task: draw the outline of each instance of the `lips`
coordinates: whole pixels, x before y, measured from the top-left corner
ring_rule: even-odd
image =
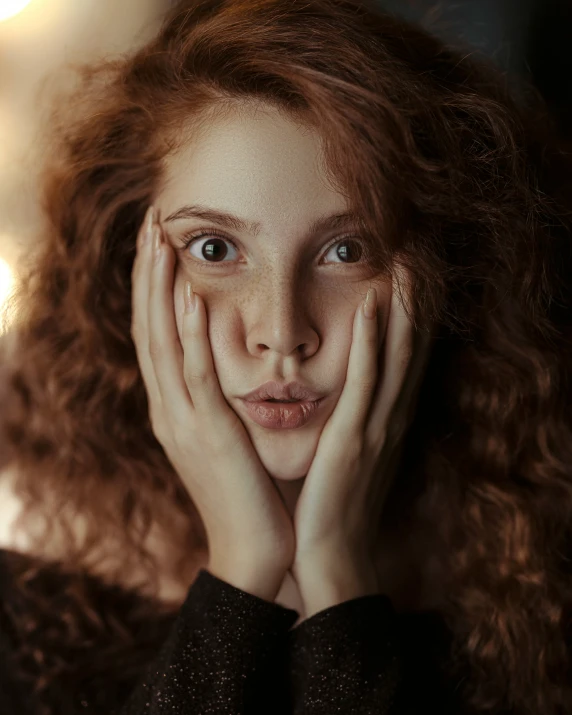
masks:
[[[248,416],[258,425],[268,429],[294,429],[302,427],[310,421],[319,410],[325,398],[314,400],[302,400],[290,403],[272,402],[266,400],[256,401],[242,399],[240,402]]]

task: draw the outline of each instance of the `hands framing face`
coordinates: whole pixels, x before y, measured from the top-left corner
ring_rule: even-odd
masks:
[[[400,291],[408,293],[411,277],[402,269],[395,272],[389,318],[382,352],[379,348],[376,288],[369,288],[367,297],[355,310],[351,347],[344,389],[320,436],[319,442],[291,521],[270,478],[260,462],[239,418],[223,397],[214,368],[208,336],[206,311],[200,295],[187,293],[182,345],[177,333],[172,297],[173,275],[173,249],[160,240],[161,230],[149,220],[142,230],[134,272],[133,334],[148,395],[154,433],[198,506],[213,545],[229,559],[233,544],[243,552],[232,556],[245,568],[247,551],[255,561],[263,547],[265,569],[274,557],[281,570],[290,569],[303,594],[325,593],[323,581],[343,582],[354,595],[378,590],[371,540],[393,477],[384,469],[402,440],[415,386],[408,378],[413,357],[414,331],[400,300]],[[142,238],[155,234],[155,248]],[[398,400],[407,391],[409,399]],[[423,371],[416,371],[417,382]]]

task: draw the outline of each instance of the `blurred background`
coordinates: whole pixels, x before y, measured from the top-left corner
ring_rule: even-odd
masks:
[[[40,160],[37,138],[42,130],[50,95],[71,80],[66,68],[75,62],[96,61],[98,57],[121,54],[142,44],[156,32],[166,11],[174,0],[0,0],[0,309],[18,275],[18,266],[42,240],[42,218],[39,207],[36,170]],[[516,91],[522,78],[532,80],[555,113],[561,135],[570,137],[572,118],[572,0],[443,0],[437,3],[430,0],[379,0],[380,7],[420,24],[446,40],[486,54],[507,71]],[[8,328],[7,324],[0,324],[0,333]]]

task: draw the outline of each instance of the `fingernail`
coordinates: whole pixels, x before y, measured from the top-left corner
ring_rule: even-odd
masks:
[[[184,297],[185,303],[185,312],[190,313],[194,312],[196,303],[195,295],[194,295],[190,281],[187,280],[185,283]]]
[[[375,317],[377,308],[377,294],[375,288],[369,288],[366,297],[363,307],[363,310],[365,317],[371,319]]]
[[[144,238],[143,242],[146,244],[150,242],[152,235],[153,231],[154,215],[154,208],[152,205],[148,210],[146,220],[146,225],[144,231]]]

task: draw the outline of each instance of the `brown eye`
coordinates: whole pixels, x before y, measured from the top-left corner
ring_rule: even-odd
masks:
[[[343,239],[345,240],[339,241],[330,248],[327,255],[333,253],[339,261],[334,260],[333,262],[350,263],[358,262],[363,256],[363,246],[357,241],[349,239]]]
[[[184,248],[188,249],[194,259],[200,262],[207,263],[213,263],[222,262],[229,255],[229,247],[236,252],[236,248],[230,240],[209,232],[198,235],[192,236],[184,242]],[[231,254],[231,261],[233,257]]]

